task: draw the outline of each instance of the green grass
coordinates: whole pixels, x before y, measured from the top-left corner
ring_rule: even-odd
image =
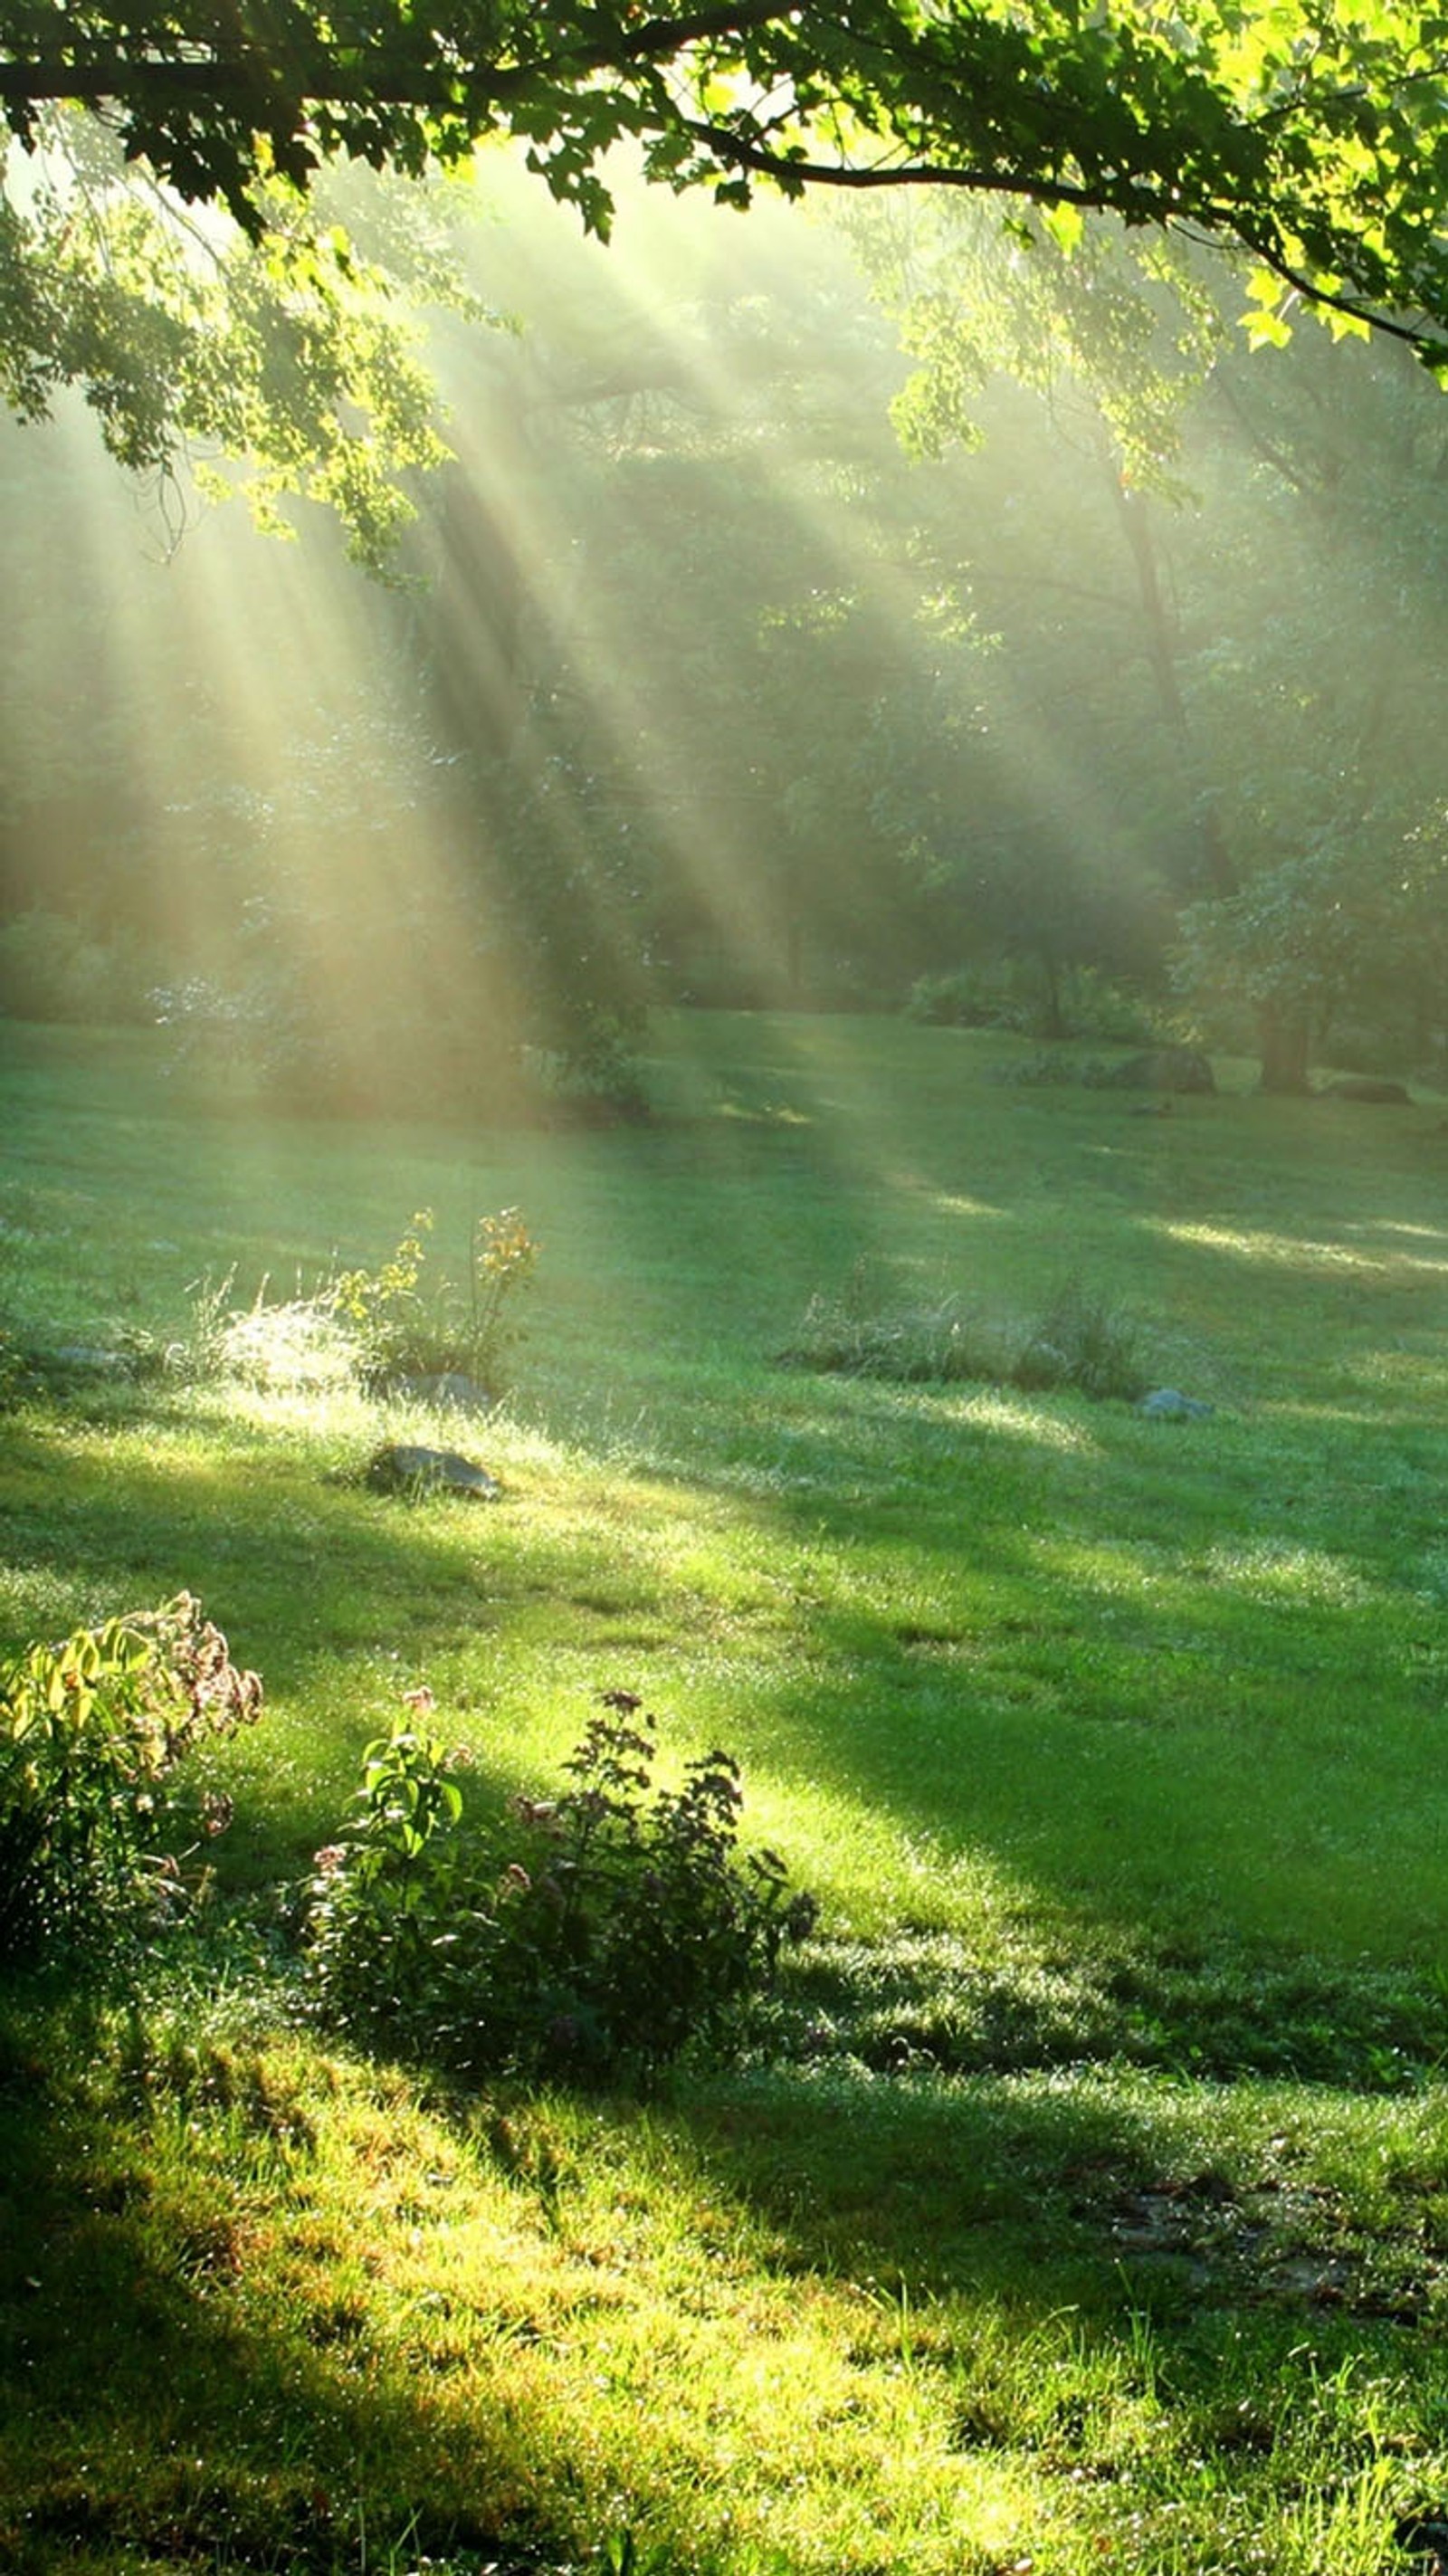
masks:
[[[337,1261],[376,1264],[417,1206],[436,1209],[435,1258],[460,1264],[477,1213],[517,1203],[543,1246],[508,1406],[457,1438],[503,1479],[498,1505],[386,1499],[359,1481],[373,1445],[438,1421],[337,1386],[259,1387],[48,1370],[0,1427],[0,1644],[192,1588],[268,1684],[264,1723],[224,1757],[239,1820],[218,1852],[229,1925],[120,2000],[17,1992],[0,2032],[0,2564],[33,2570],[623,2566],[752,2571],[1261,2570],[1359,2576],[1391,2566],[1393,2517],[1448,2496],[1448,1939],[1444,1482],[1448,1299],[1442,1112],[1260,1101],[1244,1087],[1144,1121],[1110,1093],[1000,1084],[1012,1043],[891,1023],[705,1018],[659,1029],[651,1129],[492,1135],[255,1120],[242,1100],[181,1098],[140,1038],[0,1031],[0,1306],[30,1348],[181,1340],[198,1277],[289,1297]],[[362,1746],[425,1681],[484,1801],[551,1780],[601,1686],[643,1691],[676,1761],[720,1741],[745,1765],[746,1837],[774,1843],[825,1903],[821,1936],[790,1974],[786,2052],[770,2068],[681,2076],[649,2106],[447,2092],[325,2051],[290,2023],[280,1899],[343,1813]],[[878,1315],[959,1309],[1029,1326],[1069,1282],[1133,1322],[1148,1377],[1211,1400],[1211,1421],[1158,1423],[1080,1393],[780,1369],[813,1298]]]

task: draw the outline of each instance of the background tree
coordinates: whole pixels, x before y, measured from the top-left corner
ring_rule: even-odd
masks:
[[[1253,357],[1261,325],[1198,260],[1100,233],[1070,256],[1041,228],[1026,228],[1014,260],[996,258],[979,216],[939,202],[910,215],[851,226],[877,288],[895,308],[918,366],[897,408],[907,437],[922,447],[977,444],[976,472],[990,477],[1004,381],[1019,388],[1006,447],[1033,498],[1003,505],[1018,531],[1013,556],[993,536],[965,572],[973,608],[1009,637],[1006,667],[1044,677],[1062,647],[1042,609],[1054,591],[1088,642],[1052,733],[1053,756],[1074,758],[1077,804],[1090,783],[1117,806],[1105,839],[1119,881],[1132,839],[1166,896],[1189,906],[1178,978],[1218,1009],[1229,990],[1250,1010],[1267,1088],[1305,1089],[1310,1052],[1350,1018],[1392,1050],[1388,990],[1402,1003],[1404,835],[1441,797],[1442,753],[1430,701],[1442,636],[1425,562],[1441,540],[1443,407],[1420,372],[1387,347],[1312,335]],[[1031,420],[1079,448],[1084,478],[1073,530],[1051,527],[1041,499],[1057,489],[1032,443]],[[1403,1031],[1426,1028],[1431,1014],[1416,1004],[1395,1014]],[[1088,488],[1100,503],[1093,535],[1080,514]],[[1085,720],[1071,749],[1071,704]]]
[[[964,975],[962,1006],[1044,1029],[1122,1026],[1133,1011],[1173,1009],[1165,966],[1174,942],[1199,969],[1192,1004],[1219,1043],[1263,1046],[1269,1081],[1300,1081],[1325,1046],[1426,1063],[1442,1019],[1434,915],[1444,780],[1434,697],[1443,407],[1405,355],[1311,333],[1256,355],[1210,274],[1099,236],[1073,256],[1040,230],[1010,252],[931,207],[885,209],[873,301],[835,231],[778,206],[732,224],[631,188],[608,252],[499,162],[487,220],[464,239],[445,203],[415,219],[472,309],[510,308],[510,328],[479,333],[436,311],[422,358],[450,404],[457,461],[426,490],[391,591],[356,580],[312,507],[298,507],[299,546],[267,549],[221,512],[165,564],[165,525],[104,509],[71,418],[54,448],[17,430],[0,439],[10,579],[0,837],[0,964],[10,1008],[40,1006],[41,988],[146,1000],[261,1051],[295,1096],[432,1098],[469,1112],[509,1093],[529,1054],[571,1084],[611,1084],[646,1001],[898,1005],[921,978]],[[404,219],[358,182],[347,217],[361,241]]]

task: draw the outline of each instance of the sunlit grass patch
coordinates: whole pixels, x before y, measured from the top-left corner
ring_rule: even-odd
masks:
[[[1359,1606],[1371,1600],[1371,1586],[1350,1566],[1323,1551],[1260,1541],[1235,1548],[1225,1544],[1210,1551],[1203,1566],[1210,1580],[1225,1582],[1260,1600],[1311,1601],[1344,1607]]]
[[[1006,2542],[1040,2506],[1026,2463],[953,2458],[947,2414],[930,2374],[900,2371],[898,2348],[879,2350],[871,2292],[797,2272],[774,2225],[761,2222],[661,2125],[532,2104],[471,2108],[460,2127],[420,2112],[405,2091],[296,2051],[265,2054],[156,2033],[104,2053],[85,2092],[66,2106],[66,2136],[90,2172],[89,2193],[69,2209],[49,2178],[50,2259],[31,2301],[31,2343],[63,2371],[62,2420],[52,2426],[8,2415],[6,2493],[26,2496],[30,2526],[62,2540],[81,2530],[112,2551],[180,2509],[193,2550],[204,2523],[244,2561],[264,2513],[298,2550],[350,2550],[421,2523],[435,2552],[536,2534],[547,2565],[587,2558],[611,2523],[667,2536],[684,2566],[747,2566],[758,2541],[797,2567],[860,2568],[906,2554],[932,2569]],[[108,2428],[126,2397],[127,2321],[94,2299],[120,2265],[145,2283],[155,2384],[154,2450],[124,2478]],[[67,2304],[91,2302],[80,2344],[53,2344]]]

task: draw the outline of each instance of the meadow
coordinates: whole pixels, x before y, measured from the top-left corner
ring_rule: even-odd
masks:
[[[733,2576],[1166,2576],[1365,2576],[1413,2565],[1420,2518],[1448,2508],[1448,1890],[1446,1874],[1448,1107],[1260,1099],[1243,1064],[1157,1117],[1124,1092],[1021,1081],[1023,1042],[888,1021],[700,1015],[661,1019],[650,1038],[648,1125],[476,1132],[263,1117],[229,1074],[177,1083],[150,1036],[0,1028],[0,1316],[25,1358],[0,1425],[0,1649],[192,1589],[267,1686],[264,1719],[221,1758],[235,1810],[209,1919],[146,1959],[128,1985],[12,1979],[0,1998],[0,2567],[153,2576],[163,2569]],[[311,1857],[347,1809],[362,1748],[424,1687],[483,1804],[554,1783],[601,1689],[640,1693],[674,1763],[721,1743],[744,1767],[746,1839],[775,1846],[822,1907],[817,1936],[785,1968],[776,2048],[733,2066],[687,2063],[643,2097],[448,2082],[326,2042],[298,2017],[288,1929]],[[501,1480],[496,1504],[377,1494],[360,1473],[380,1439],[438,1437],[434,1412],[265,1357],[243,1378],[176,1366],[208,1297],[282,1302],[341,1263],[375,1264],[425,1207],[439,1263],[461,1259],[476,1215],[511,1205],[541,1244],[504,1406],[454,1438]],[[1211,1404],[1202,1419],[1158,1420],[1076,1389],[811,1367],[808,1318],[948,1319],[981,1348],[1020,1343],[1070,1286],[1132,1329],[1145,1379]],[[129,1372],[56,1359],[66,1348],[130,1354]]]

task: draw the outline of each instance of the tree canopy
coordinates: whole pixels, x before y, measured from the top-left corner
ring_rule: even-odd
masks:
[[[1432,363],[1448,363],[1448,10],[1386,0],[1091,0],[853,0],[842,10],[755,0],[649,10],[644,0],[342,0],[242,0],[222,13],[193,0],[5,0],[0,9],[0,108],[20,143],[33,144],[48,106],[77,105],[107,118],[123,148],[187,201],[222,204],[254,235],[265,226],[265,190],[278,176],[302,185],[338,154],[408,171],[461,162],[489,135],[520,137],[549,187],[605,232],[611,210],[605,155],[632,140],[651,177],[677,187],[701,180],[740,203],[760,175],[784,185],[880,188],[918,179],[1039,204],[1069,228],[1087,210],[1200,233],[1249,253],[1261,269],[1264,306],[1286,287],[1354,321],[1405,333]]]

